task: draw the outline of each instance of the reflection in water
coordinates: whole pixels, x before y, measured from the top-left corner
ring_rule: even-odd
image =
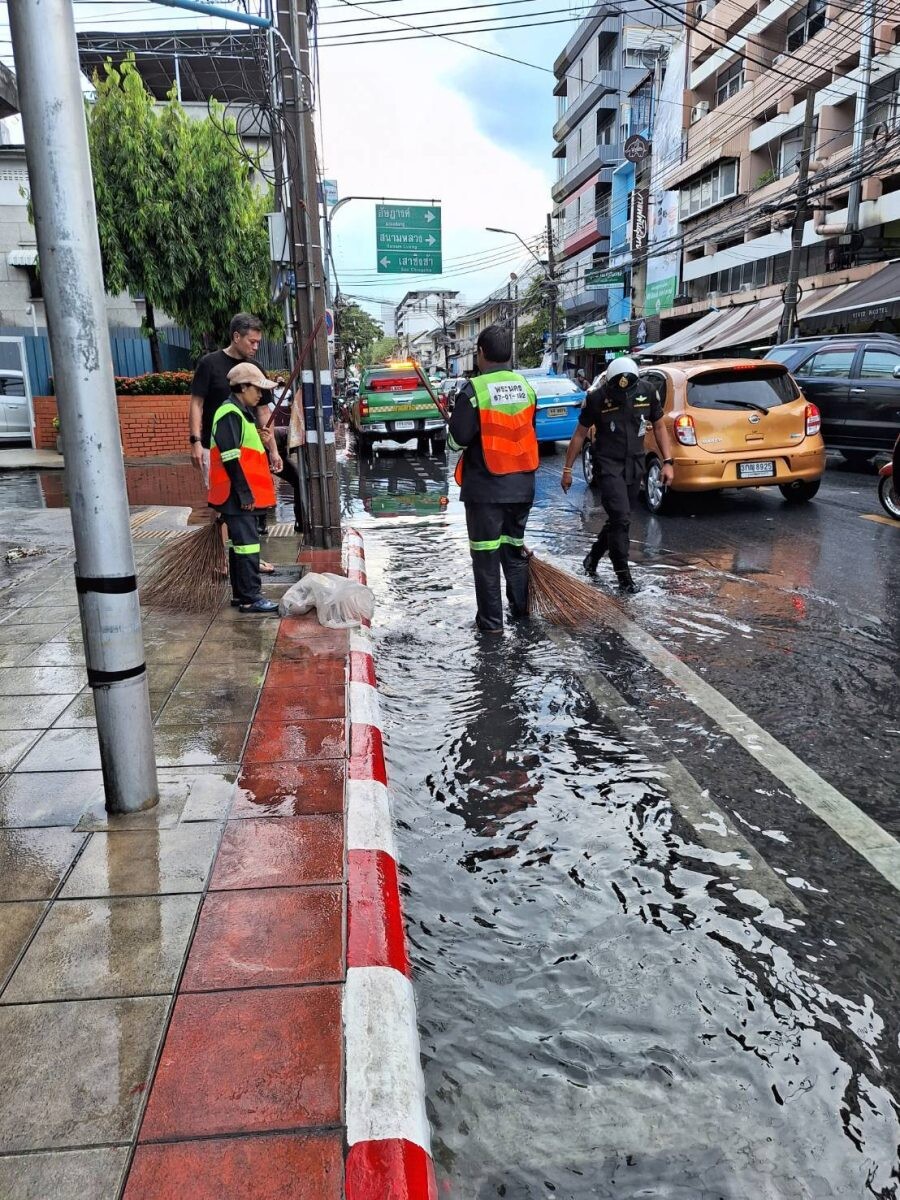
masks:
[[[383,451],[358,463],[358,494],[366,512],[377,518],[438,515],[446,510],[448,493],[448,466],[446,456],[429,457],[413,455],[402,451]]]
[[[647,671],[616,650],[602,631],[556,642],[538,627],[511,630],[501,642],[483,645],[474,633],[465,534],[453,505],[445,523],[422,522],[414,536],[380,525],[367,531],[367,572],[378,599],[377,652],[403,860],[409,874],[407,908],[440,1193],[457,1199],[655,1197],[683,1200],[840,1200],[900,1197],[898,1169],[896,950],[886,932],[896,920],[896,897],[786,800],[779,826],[752,822],[781,797],[758,794],[755,778],[720,738],[715,803],[678,804],[640,741],[639,723],[611,715],[584,687],[585,665],[602,663],[641,682]],[[726,832],[724,815],[755,841],[752,847]],[[780,618],[798,620],[789,602]]]

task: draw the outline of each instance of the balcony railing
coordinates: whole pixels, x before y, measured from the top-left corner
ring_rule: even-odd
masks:
[[[576,97],[570,97],[566,112],[560,116],[553,128],[553,136],[558,141],[574,128],[593,108],[600,107],[604,108],[617,107],[620,82],[620,75],[617,69],[597,72]]]
[[[623,159],[622,143],[617,143],[598,145],[577,164],[565,172],[554,186],[551,194],[555,203],[559,203],[578,188],[600,169],[608,171],[608,176],[601,175],[601,181],[608,182],[611,178],[612,167]]]

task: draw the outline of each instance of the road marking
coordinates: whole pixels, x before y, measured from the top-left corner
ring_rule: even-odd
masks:
[[[731,818],[698,783],[682,764],[672,757],[662,740],[631,704],[619,693],[599,671],[579,669],[578,680],[601,710],[629,741],[635,742],[651,764],[657,769],[660,781],[666,789],[669,802],[692,827],[697,841],[715,852],[738,853],[767,882],[759,888],[772,904],[795,913],[806,914],[806,907],[787,883],[776,873],[748,839],[735,829]],[[552,629],[549,636],[562,650],[575,644],[572,637]],[[722,822],[719,829],[711,829],[711,817]]]
[[[889,517],[876,514],[860,514],[863,519],[873,522],[896,528],[900,528],[900,522]]]
[[[610,608],[604,619],[688,698],[794,794],[799,801],[828,825],[840,838],[873,866],[895,889],[900,890],[900,843],[861,810],[673,654],[654,637],[625,616]]]

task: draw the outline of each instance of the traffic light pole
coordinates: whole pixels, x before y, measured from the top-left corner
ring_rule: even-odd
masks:
[[[136,812],[159,802],[151,715],[129,515],[84,108],[71,0],[8,0],[9,15],[59,416],[76,556],[75,570],[89,685],[93,691],[107,810],[119,813]]]

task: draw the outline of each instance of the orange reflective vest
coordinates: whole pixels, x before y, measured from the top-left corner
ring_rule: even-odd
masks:
[[[471,379],[479,415],[481,447],[487,470],[496,476],[537,470],[539,463],[539,450],[534,425],[536,398],[534,390],[522,375],[509,371],[496,371]],[[457,483],[462,483],[463,461],[462,456],[457,463],[455,476]]]
[[[274,506],[276,502],[274,485],[269,467],[267,455],[256,422],[230,399],[218,408],[213,418],[211,442],[208,503],[215,506],[222,506],[228,501],[232,485],[224,463],[238,459],[252,494],[255,507],[260,509]],[[215,442],[217,423],[230,412],[236,414],[241,420],[241,447],[221,451]]]

